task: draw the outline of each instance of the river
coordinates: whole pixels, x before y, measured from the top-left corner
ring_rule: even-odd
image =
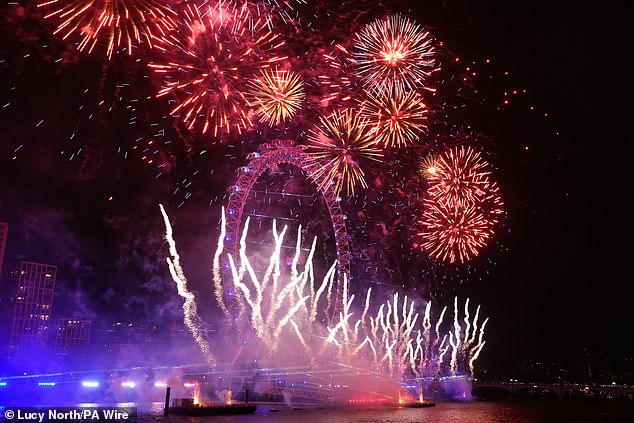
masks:
[[[160,404],[154,405],[152,411],[139,413],[138,422],[173,423],[237,422],[321,423],[369,423],[406,422],[443,423],[458,422],[467,423],[634,423],[634,405],[629,403],[603,402],[596,403],[535,399],[506,399],[497,401],[452,402],[437,402],[436,406],[428,408],[360,407],[341,408],[308,406],[291,408],[285,405],[274,406],[261,404],[255,414],[243,416],[225,416],[193,417],[173,415],[163,416]]]

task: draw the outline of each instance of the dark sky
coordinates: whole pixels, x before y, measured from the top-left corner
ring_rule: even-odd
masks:
[[[495,321],[491,322],[489,352],[566,358],[582,356],[583,347],[594,353],[602,351],[613,355],[632,354],[634,349],[628,335],[630,301],[625,291],[631,279],[629,266],[631,254],[632,212],[625,199],[631,190],[630,160],[631,147],[626,139],[627,101],[624,97],[623,53],[632,48],[617,10],[599,10],[597,5],[572,2],[450,2],[445,2],[447,15],[440,16],[440,31],[479,54],[490,55],[505,66],[531,94],[531,99],[549,117],[541,122],[522,113],[507,113],[499,124],[497,151],[503,159],[501,179],[506,187],[510,225],[509,253],[500,259],[489,280],[476,284],[478,302],[484,304],[495,302]],[[456,26],[445,33],[443,25],[451,26],[453,22]],[[529,151],[520,151],[525,144]]]
[[[583,348],[616,356],[633,353],[628,315],[632,229],[632,212],[626,205],[631,194],[627,105],[625,56],[632,51],[617,10],[597,10],[580,2],[552,2],[466,1],[428,1],[423,6],[398,2],[391,9],[410,13],[460,58],[476,61],[483,75],[473,79],[487,103],[467,118],[494,142],[489,147],[509,217],[495,239],[501,247],[486,249],[469,271],[430,264],[435,270],[424,277],[443,279],[443,272],[451,275],[446,283],[426,280],[426,287],[440,287],[444,299],[469,296],[491,319],[486,331],[487,345],[480,359],[492,361],[530,356],[561,358],[581,356]],[[58,308],[87,318],[173,319],[179,316],[179,301],[166,273],[158,202],[166,203],[178,228],[193,281],[204,280],[210,249],[214,246],[219,208],[235,167],[244,164],[245,153],[254,149],[253,144],[213,144],[185,131],[166,116],[166,108],[146,98],[157,84],[135,60],[116,56],[110,61],[76,52],[71,44],[57,40],[29,1],[3,2],[0,59],[1,90],[0,95],[0,217],[11,224],[7,258],[45,261],[60,264],[60,292],[56,297]],[[516,88],[528,91],[505,109],[497,111],[505,90]],[[158,149],[147,143],[149,139],[163,144]],[[401,265],[413,267],[421,264],[417,261]],[[490,57],[490,69],[482,63]]]

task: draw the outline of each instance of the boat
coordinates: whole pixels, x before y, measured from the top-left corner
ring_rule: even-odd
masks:
[[[410,401],[399,403],[399,407],[417,408],[432,407],[436,405],[435,402],[427,400],[422,400],[424,401]]]
[[[172,406],[168,408],[168,413],[179,415],[198,416],[231,415],[253,414],[257,409],[257,405],[246,403],[237,403],[229,404],[225,403],[209,404],[194,404],[193,400],[188,398],[178,398],[173,401]]]

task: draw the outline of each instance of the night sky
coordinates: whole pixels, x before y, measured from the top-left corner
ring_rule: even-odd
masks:
[[[633,229],[630,203],[631,189],[627,94],[626,58],[632,50],[618,11],[596,10],[579,2],[508,2],[430,1],[390,3],[385,9],[410,13],[456,56],[479,71],[472,81],[483,101],[471,106],[463,121],[486,135],[487,157],[495,167],[508,215],[491,245],[468,267],[449,266],[418,258],[410,246],[399,245],[399,278],[393,270],[386,273],[390,283],[416,289],[421,296],[449,303],[455,295],[481,305],[490,320],[486,333],[487,344],[479,359],[482,363],[508,362],[527,357],[559,360],[583,357],[584,350],[617,358],[633,354],[629,292]],[[171,321],[183,318],[179,299],[164,262],[167,251],[158,204],[163,202],[171,216],[193,287],[207,290],[209,265],[216,238],[220,207],[226,204],[225,189],[233,182],[233,169],[245,164],[246,154],[258,144],[252,140],[281,135],[273,131],[220,143],[187,131],[170,116],[164,102],[151,98],[158,85],[142,63],[154,53],[148,52],[132,58],[116,54],[110,62],[98,54],[88,55],[52,35],[52,28],[30,1],[2,2],[0,26],[0,219],[10,223],[6,261],[25,259],[59,265],[54,311],[97,321],[138,320]],[[344,205],[352,216],[359,209],[357,200],[351,199]],[[503,96],[512,89],[527,90],[519,96]],[[390,207],[384,204],[365,211],[370,214]],[[384,9],[367,7],[370,15]],[[392,249],[388,241],[376,248]],[[327,219],[327,215],[318,213],[314,219]],[[290,125],[287,135],[298,129]]]

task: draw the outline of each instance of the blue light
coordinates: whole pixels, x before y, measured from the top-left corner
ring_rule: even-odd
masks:
[[[90,388],[94,388],[99,387],[100,383],[96,381],[92,381],[88,380],[89,381],[82,381],[82,386],[85,387]]]
[[[52,387],[56,386],[56,382],[38,382],[38,386],[45,387]]]
[[[0,382],[0,387],[4,387],[7,386],[7,382]]]

